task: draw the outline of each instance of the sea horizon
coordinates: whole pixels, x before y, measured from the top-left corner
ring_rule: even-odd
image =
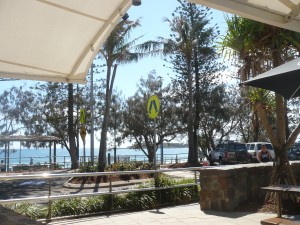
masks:
[[[52,148],[50,154],[49,148],[24,148],[18,149],[14,148],[10,149],[9,160],[7,154],[6,158],[10,165],[30,165],[31,160],[33,165],[40,165],[52,163],[55,161],[59,164],[62,164],[69,169],[71,162],[70,156],[66,148],[56,148],[56,161],[54,155],[54,149]],[[116,148],[116,157],[118,161],[142,161],[147,162],[148,160],[147,156],[139,149],[123,148]],[[165,160],[172,162],[181,158],[187,158],[188,148],[164,147],[163,152],[164,161]],[[79,157],[79,162],[86,162],[90,161],[91,152],[90,148],[80,148]],[[114,157],[114,149],[109,149],[107,152],[107,159],[113,163]],[[4,149],[0,149],[0,159],[5,161],[5,154]],[[161,150],[159,147],[156,153],[158,162],[161,158]],[[94,149],[95,160],[97,160],[99,149]],[[86,160],[83,159],[85,154]]]

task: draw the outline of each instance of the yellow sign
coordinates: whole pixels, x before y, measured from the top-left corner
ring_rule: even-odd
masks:
[[[85,112],[83,108],[81,108],[80,111],[80,120],[81,124],[85,124],[86,121],[85,116]]]
[[[160,110],[160,103],[159,99],[156,95],[152,95],[149,99],[148,101],[147,108],[148,115],[151,119],[155,119],[158,115]]]
[[[85,138],[87,133],[86,128],[83,126],[82,125],[80,131],[80,135],[81,137],[83,142],[85,142]]]

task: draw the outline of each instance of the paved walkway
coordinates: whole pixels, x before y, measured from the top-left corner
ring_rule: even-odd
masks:
[[[163,224],[182,225],[192,225],[199,224],[203,225],[207,224],[212,225],[238,225],[236,224],[251,225],[260,224],[260,221],[277,216],[275,214],[271,214],[247,212],[231,212],[209,211],[201,211],[199,204],[189,204],[180,206],[164,208],[158,211],[154,210],[150,210],[137,212],[130,212],[115,214],[108,216],[99,216],[84,218],[49,222],[50,225],[97,225],[101,224],[110,225],[159,225]],[[31,220],[24,216],[19,215],[10,210],[4,208],[0,206],[0,225],[32,225],[43,224],[43,223]],[[193,178],[195,177],[193,172],[165,172],[168,174],[180,178],[184,177],[187,178]],[[300,215],[288,217],[300,223]]]
[[[181,206],[171,207],[160,209],[159,211],[153,210],[142,211],[138,212],[114,214],[110,216],[101,216],[77,219],[51,222],[50,225],[97,225],[101,224],[110,225],[166,225],[194,225],[198,224],[205,225],[242,225],[255,225],[260,224],[260,221],[264,219],[275,217],[275,214],[254,213],[244,212],[233,212],[201,211],[199,204],[190,204]],[[291,219],[295,219],[300,222],[300,215],[294,217],[290,217]]]

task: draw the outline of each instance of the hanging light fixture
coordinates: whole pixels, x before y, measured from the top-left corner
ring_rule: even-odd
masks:
[[[141,4],[141,0],[132,0],[132,5],[135,6],[140,6]]]
[[[128,13],[125,13],[122,18],[122,20],[126,21],[129,17]]]

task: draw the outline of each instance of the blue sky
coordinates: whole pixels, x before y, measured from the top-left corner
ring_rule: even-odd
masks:
[[[141,27],[136,28],[134,33],[130,36],[134,38],[143,35],[143,41],[150,40],[156,40],[158,36],[168,38],[170,31],[168,24],[169,23],[163,22],[163,18],[171,19],[175,8],[180,4],[175,0],[142,0],[142,4],[136,7],[132,6],[128,12],[130,20],[135,20],[139,18],[141,19]],[[162,66],[166,63],[159,57],[149,57],[135,63],[119,66],[115,83],[115,87],[122,91],[125,97],[130,97],[135,93],[137,84],[138,84],[141,77],[146,78],[148,74],[151,70],[155,70],[158,76],[162,76],[164,80],[164,86],[168,84],[172,75],[172,71],[166,67]],[[213,16],[212,24],[218,24],[222,33],[226,28],[226,24],[224,20],[224,12],[215,10],[211,10],[213,13],[212,18]]]

